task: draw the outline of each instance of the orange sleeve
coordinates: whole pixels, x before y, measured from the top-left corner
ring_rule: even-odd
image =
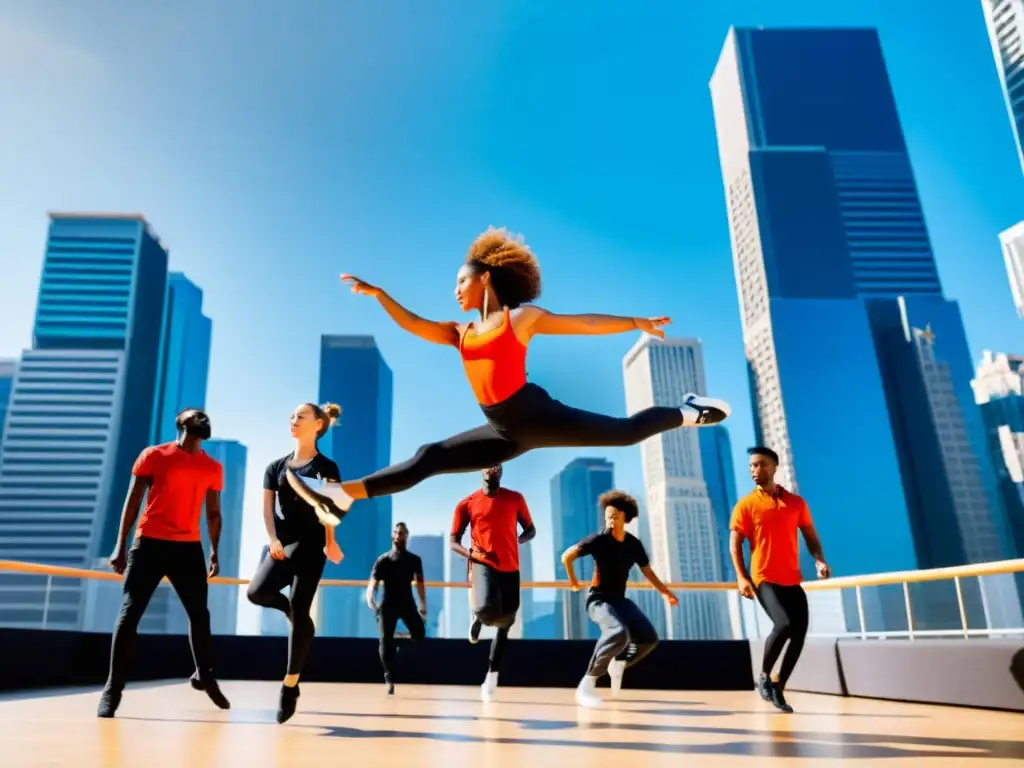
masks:
[[[148,447],[139,455],[132,469],[132,474],[137,477],[148,478],[153,478],[155,472],[158,466],[160,455],[154,447]]]
[[[450,532],[451,536],[461,539],[470,523],[470,519],[468,499],[463,499],[455,508],[451,530]]]
[[[798,519],[798,527],[802,529],[803,528],[812,525],[812,520],[809,508],[809,506],[805,500],[801,499],[801,507]]]
[[[517,513],[518,521],[521,526],[524,530],[534,525],[525,497],[519,494],[519,499],[520,505]]]
[[[730,531],[737,531],[747,539],[752,539],[751,520],[750,512],[746,504],[742,500],[734,506],[729,527]]]
[[[223,491],[223,467],[221,463],[214,460],[215,469],[212,483],[209,490],[219,492]]]

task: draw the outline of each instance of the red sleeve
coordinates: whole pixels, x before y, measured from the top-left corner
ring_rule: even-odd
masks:
[[[519,504],[519,508],[517,512],[518,522],[524,530],[533,526],[534,525],[531,514],[524,496],[521,494],[518,495]]]
[[[737,531],[747,539],[752,539],[751,521],[751,517],[748,507],[741,501],[734,506],[729,527],[730,531]]]
[[[800,512],[798,519],[798,527],[802,529],[813,524],[808,504],[801,498]]]
[[[223,491],[223,467],[221,463],[215,460],[213,460],[215,468],[213,475],[213,480],[209,490],[219,492]]]
[[[451,536],[461,539],[470,523],[470,516],[468,498],[459,502],[455,509],[451,530]]]
[[[155,447],[148,447],[140,454],[135,463],[132,470],[132,474],[137,477],[146,478],[153,478],[159,464],[160,456]]]

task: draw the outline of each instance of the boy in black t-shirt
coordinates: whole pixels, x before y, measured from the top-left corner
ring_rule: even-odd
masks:
[[[380,556],[373,565],[367,589],[366,602],[378,617],[380,633],[379,651],[389,696],[394,694],[393,666],[394,658],[394,634],[399,618],[404,623],[412,640],[419,641],[425,637],[424,618],[428,615],[422,561],[420,557],[407,550],[409,531],[405,523],[399,522],[394,529],[392,537],[393,548]],[[410,586],[415,579],[420,605],[418,611]],[[379,605],[376,600],[377,586],[383,583],[383,597]]]
[[[598,707],[603,703],[596,691],[597,679],[608,671],[614,695],[620,689],[624,670],[647,656],[658,643],[657,632],[637,606],[625,596],[629,572],[635,564],[648,580],[665,598],[671,607],[678,605],[678,600],[664,585],[650,567],[649,560],[641,541],[624,530],[626,525],[638,516],[637,502],[622,491],[610,491],[599,498],[598,507],[604,510],[606,528],[603,532],[591,534],[564,552],[562,558],[572,589],[577,592],[582,587],[575,576],[574,561],[579,557],[589,555],[595,560],[594,576],[587,599],[587,610],[590,618],[601,630],[589,667],[576,692],[577,704],[586,707]]]

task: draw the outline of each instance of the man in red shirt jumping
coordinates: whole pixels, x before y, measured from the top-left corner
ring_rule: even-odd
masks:
[[[493,700],[510,627],[514,624],[520,604],[519,546],[534,538],[536,531],[524,497],[520,493],[501,487],[502,465],[497,465],[482,471],[483,487],[463,500],[456,506],[451,533],[450,549],[468,559],[471,585],[471,601],[475,618],[470,628],[469,641],[476,644],[482,625],[493,626],[498,630],[491,644],[488,674],[481,688],[482,699],[486,702]],[[467,550],[461,543],[467,527],[471,528],[471,546]],[[523,533],[516,534],[520,525]]]
[[[119,537],[109,561],[113,571],[124,575],[124,600],[113,634],[109,676],[101,697],[97,713],[100,718],[112,718],[120,703],[126,680],[127,666],[136,640],[138,626],[151,597],[165,576],[178,595],[189,618],[189,635],[196,671],[190,681],[193,688],[204,691],[222,710],[231,707],[212,674],[210,617],[207,604],[208,580],[219,572],[217,552],[221,530],[220,492],[223,486],[223,467],[201,449],[201,443],[212,435],[209,418],[202,410],[188,409],[177,415],[178,440],[145,449],[136,460],[119,528]],[[208,570],[200,536],[200,518],[205,501],[211,553]],[[139,521],[131,551],[126,550],[128,536],[137,517]],[[139,513],[144,495],[147,501],[140,519]]]

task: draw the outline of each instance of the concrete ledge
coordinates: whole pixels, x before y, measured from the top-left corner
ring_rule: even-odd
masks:
[[[111,639],[107,634],[0,629],[0,658],[15,660],[0,678],[0,691],[55,686],[99,685],[106,681]],[[753,685],[748,644],[744,641],[663,641],[646,660],[627,671],[623,682],[626,688],[661,690],[750,690]],[[428,639],[418,644],[398,640],[395,674],[398,682],[437,685],[478,685],[486,674],[489,642],[471,645],[465,640]],[[595,641],[551,641],[527,640],[509,642],[501,678],[503,685],[531,687],[575,687],[586,670]],[[316,638],[303,677],[304,681],[377,683],[383,679],[375,638],[324,638]],[[223,679],[268,680],[280,679],[285,671],[288,639],[281,637],[247,636],[214,636],[214,652],[217,675]],[[139,635],[130,678],[134,681],[186,678],[194,672],[188,641],[184,635]]]
[[[787,685],[788,690],[843,696],[847,693],[844,684],[835,641],[830,639],[808,639],[795,669]],[[760,675],[765,641],[761,639],[750,640],[751,671],[754,681]],[[780,659],[773,672],[777,672]]]
[[[1024,712],[1024,640],[980,639],[850,640],[842,639],[837,645],[842,673],[849,696],[1018,711]]]

